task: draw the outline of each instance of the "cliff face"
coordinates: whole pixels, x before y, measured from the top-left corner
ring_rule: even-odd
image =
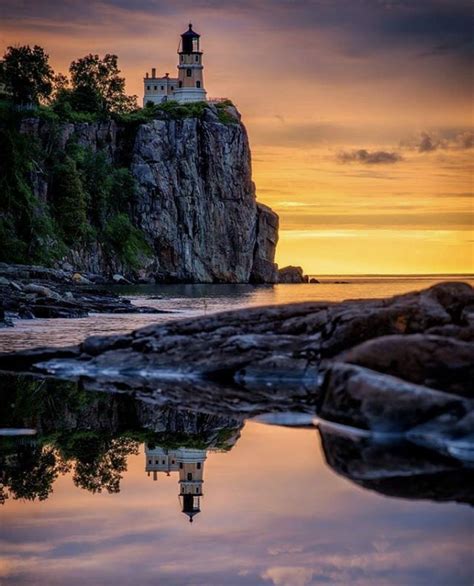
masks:
[[[278,216],[268,208],[256,203],[255,189],[251,175],[251,159],[247,133],[236,110],[230,107],[225,123],[221,122],[216,107],[208,105],[201,116],[179,119],[158,119],[139,125],[133,137],[115,122],[62,124],[56,140],[58,148],[65,149],[68,142],[72,141],[95,152],[104,151],[112,162],[125,159],[138,186],[138,193],[130,212],[132,222],[144,235],[153,252],[136,272],[139,277],[164,281],[211,282],[276,282],[274,259],[278,228]],[[100,243],[71,250],[68,259],[77,269],[104,273],[127,272],[120,262],[103,253]],[[47,126],[37,121],[27,121],[22,131],[36,133],[45,145],[49,139]],[[38,195],[47,199],[47,187],[43,178],[36,176],[35,187]]]

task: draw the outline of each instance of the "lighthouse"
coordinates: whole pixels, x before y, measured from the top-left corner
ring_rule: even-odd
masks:
[[[170,450],[157,446],[150,446],[147,444],[145,449],[146,461],[146,465],[145,469],[149,475],[153,472],[153,480],[157,480],[159,472],[165,473],[169,477],[172,472],[179,472],[179,498],[181,506],[181,510],[188,518],[192,524],[193,518],[201,511],[200,506],[200,501],[203,494],[203,481],[204,463],[207,457],[207,450],[188,448],[179,448],[175,450]]]
[[[206,101],[206,92],[204,88],[203,77],[202,51],[200,49],[200,35],[194,31],[191,24],[189,24],[188,30],[181,35],[181,41],[178,53],[179,60],[178,65],[178,87],[175,93],[175,98],[178,102],[183,103],[202,101]]]
[[[202,54],[200,46],[200,35],[194,31],[191,22],[187,30],[182,34],[178,52],[178,78],[171,78],[167,72],[164,76],[156,76],[156,68],[152,68],[151,75],[147,72],[144,79],[144,94],[143,105],[151,104],[159,104],[171,100],[181,103],[186,103],[202,101],[206,101],[206,92],[204,88]]]

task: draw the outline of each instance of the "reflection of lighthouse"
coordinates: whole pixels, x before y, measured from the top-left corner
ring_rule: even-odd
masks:
[[[171,472],[179,471],[180,499],[182,510],[189,518],[191,523],[195,515],[200,512],[200,497],[204,495],[202,491],[204,462],[207,456],[206,450],[193,449],[189,448],[180,448],[176,450],[169,450],[159,447],[151,447],[146,445],[145,453],[146,455],[146,470],[149,476],[153,472],[153,479],[157,480],[158,472],[164,472],[169,476]]]

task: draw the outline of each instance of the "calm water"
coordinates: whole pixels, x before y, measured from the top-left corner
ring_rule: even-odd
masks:
[[[473,547],[472,473],[458,462],[409,446],[387,446],[333,435],[313,427],[302,429],[266,425],[224,414],[216,416],[168,408],[122,394],[94,393],[72,383],[1,377],[0,428],[32,428],[34,436],[0,437],[0,520],[0,584],[69,585],[246,585],[305,586],[314,584],[469,585],[474,581]],[[134,296],[134,301],[177,311],[176,315],[93,316],[87,319],[19,321],[14,329],[0,331],[0,347],[4,350],[38,345],[75,343],[89,334],[126,331],[154,321],[194,315],[236,307],[296,301],[384,296],[429,286],[435,280],[405,279],[351,279],[349,284],[283,285],[272,287],[228,286],[163,286],[132,288],[122,292]]]
[[[77,343],[90,335],[123,333],[153,323],[244,307],[319,300],[340,301],[345,299],[366,298],[380,298],[425,288],[442,281],[453,280],[461,280],[474,285],[474,276],[450,277],[320,277],[321,284],[282,284],[270,286],[235,285],[150,285],[123,287],[116,287],[115,290],[132,299],[137,305],[146,305],[173,312],[161,315],[153,314],[110,315],[100,314],[74,320],[62,319],[48,320],[42,319],[30,320],[18,320],[14,329],[0,329],[0,352],[17,350],[35,346],[54,345],[59,346]],[[149,297],[160,297],[155,299]]]

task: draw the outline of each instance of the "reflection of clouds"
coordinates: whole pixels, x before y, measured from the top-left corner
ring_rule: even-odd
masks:
[[[283,567],[278,566],[269,568],[263,573],[262,577],[266,580],[270,580],[277,586],[306,586],[311,583],[313,572],[311,569],[298,567]]]
[[[303,551],[303,546],[300,546],[292,544],[282,544],[275,547],[268,547],[268,553],[273,556],[277,556],[284,553],[294,553]]]
[[[157,583],[222,585],[245,584],[315,584],[323,582],[364,584],[413,583],[412,575],[424,583],[459,583],[468,570],[470,529],[464,507],[400,501],[369,493],[336,476],[322,464],[315,431],[284,429],[248,423],[232,452],[211,454],[207,462],[205,507],[200,519],[191,526],[179,514],[175,478],[162,478],[151,484],[144,471],[143,454],[129,459],[129,474],[125,474],[120,495],[93,495],[72,488],[69,478],[60,479],[51,498],[43,503],[11,502],[1,513],[0,537],[9,542],[5,552],[4,575],[20,582],[54,583],[83,584]]]

